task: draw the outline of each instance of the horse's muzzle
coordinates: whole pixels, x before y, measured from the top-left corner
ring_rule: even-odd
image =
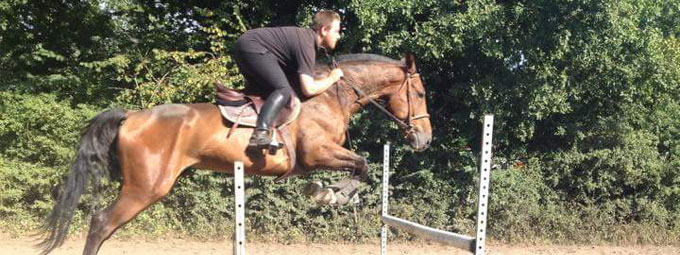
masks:
[[[412,132],[407,135],[407,139],[409,143],[411,148],[412,148],[416,151],[421,152],[429,148],[432,139],[431,134],[425,133],[427,132],[418,131],[416,132]]]

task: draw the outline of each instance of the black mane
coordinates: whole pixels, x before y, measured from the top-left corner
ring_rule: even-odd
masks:
[[[384,56],[375,54],[363,53],[360,53],[356,54],[347,54],[341,55],[336,58],[336,61],[340,62],[361,61],[367,61],[386,62],[394,64],[403,64],[401,61],[397,60]]]
[[[363,53],[359,53],[355,54],[346,54],[340,55],[335,58],[338,63],[349,62],[383,62],[403,66],[404,64],[402,61],[393,59],[385,56],[375,54]],[[323,65],[328,65],[329,61],[327,58],[322,58],[316,63]]]

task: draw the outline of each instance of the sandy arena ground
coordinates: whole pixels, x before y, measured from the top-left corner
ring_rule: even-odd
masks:
[[[216,241],[204,242],[175,239],[152,241],[119,240],[113,239],[104,243],[99,255],[198,255],[231,254],[231,242],[223,241]],[[537,246],[515,247],[491,245],[488,250],[490,255],[527,255],[531,254],[564,255],[597,255],[601,254],[632,255],[665,255],[680,254],[680,247],[633,246],[629,247],[597,246]],[[305,245],[301,244],[287,245],[282,244],[248,243],[246,247],[246,253],[256,255],[291,255],[348,254],[355,255],[380,254],[380,248],[378,243],[357,245],[343,244],[313,244]],[[460,250],[435,244],[402,244],[390,243],[388,247],[388,254],[403,255],[407,254],[418,255],[446,254],[453,255],[469,255],[470,253]],[[33,247],[36,243],[32,238],[17,239],[1,238],[0,243],[0,255],[37,255],[40,251]],[[61,255],[81,254],[84,243],[83,239],[67,241],[63,246],[55,250],[52,254]]]

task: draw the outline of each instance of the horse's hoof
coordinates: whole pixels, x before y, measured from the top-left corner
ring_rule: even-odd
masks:
[[[355,204],[360,204],[361,202],[361,200],[359,196],[356,193],[350,198],[349,203],[353,204],[357,205]]]
[[[304,191],[304,194],[309,197],[311,197],[318,193],[323,187],[323,185],[321,181],[319,180],[313,180],[307,185]]]
[[[332,189],[328,188],[325,188],[316,194],[313,198],[314,201],[319,204],[324,205],[332,205],[336,204],[338,199],[335,193]]]
[[[337,202],[333,205],[342,206],[350,204],[358,204],[361,202],[359,197],[357,193],[353,193],[349,196],[340,192],[335,192],[335,196],[337,197],[336,201]]]

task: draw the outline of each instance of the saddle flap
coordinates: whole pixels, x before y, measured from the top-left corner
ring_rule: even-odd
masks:
[[[241,104],[223,104],[218,101],[218,106],[223,117],[232,123],[237,123],[240,125],[251,127],[255,127],[258,114],[264,102],[264,101],[261,97],[249,95],[243,95],[247,103]],[[300,113],[301,103],[297,97],[292,97],[290,101],[278,114],[274,121],[273,126],[277,128],[288,124],[296,119]]]
[[[219,82],[215,82],[214,86],[216,90],[216,101],[218,105],[235,106],[240,106],[245,104],[249,102],[246,96],[243,92],[225,87],[224,85]]]

